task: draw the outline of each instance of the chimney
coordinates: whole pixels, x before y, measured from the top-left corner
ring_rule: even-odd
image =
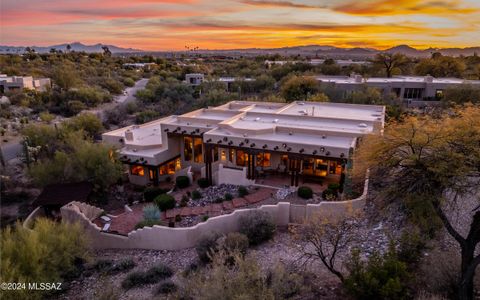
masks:
[[[424,81],[427,83],[432,83],[434,78],[432,77],[434,76],[428,75],[426,77],[425,75]]]
[[[363,77],[360,75],[355,75],[354,78],[356,83],[361,83],[363,81]]]
[[[125,131],[125,139],[128,141],[132,141],[134,140],[133,131],[132,131],[129,129]]]

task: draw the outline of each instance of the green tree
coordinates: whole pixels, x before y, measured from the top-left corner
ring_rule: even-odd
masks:
[[[283,83],[280,91],[282,96],[288,101],[302,100],[306,100],[310,94],[311,95],[316,94],[319,90],[319,85],[315,78],[313,77],[296,76],[292,76]]]
[[[65,122],[65,126],[69,129],[75,131],[83,130],[88,136],[93,137],[100,134],[104,128],[100,119],[96,115],[89,113],[82,113],[72,118]]]
[[[458,199],[478,193],[480,179],[478,175],[480,165],[480,107],[466,106],[451,113],[438,117],[407,118],[402,124],[393,124],[386,128],[384,135],[367,137],[355,154],[355,163],[354,172],[358,176],[368,168],[373,180],[378,181],[388,200],[402,202],[407,209],[411,218],[422,226],[424,232],[432,234],[440,223],[459,245],[461,258],[461,271],[459,284],[459,299],[473,299],[473,280],[477,266],[480,262],[480,255],[474,253],[480,238],[480,211],[474,209],[471,213],[471,220],[467,235],[462,235],[454,226],[445,212],[445,207],[456,205]]]
[[[378,53],[372,61],[373,66],[384,70],[388,78],[392,77],[394,73],[399,71],[408,64],[408,59],[405,55],[398,53]]]
[[[437,57],[421,60],[415,67],[415,73],[422,76],[429,75],[436,77],[462,77],[466,67],[465,63],[461,59],[447,56],[435,56]]]
[[[74,87],[75,87],[80,84],[81,81],[75,69],[71,65],[67,64],[57,67],[53,70],[53,80],[56,85],[61,89],[65,91],[67,91]]]
[[[23,227],[19,222],[14,228],[8,227],[2,231],[0,247],[1,251],[0,262],[0,281],[5,282],[25,282],[26,284],[36,282],[62,282],[65,277],[75,270],[79,260],[84,261],[90,258],[89,242],[80,225],[63,222],[59,223],[46,219],[36,219],[32,230]],[[2,291],[1,299],[42,299],[47,292],[24,290],[20,289],[15,291]]]

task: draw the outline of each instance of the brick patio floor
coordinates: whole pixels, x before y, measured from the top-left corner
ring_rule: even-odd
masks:
[[[174,219],[176,215],[184,216],[194,216],[207,215],[211,217],[233,212],[234,209],[245,207],[251,204],[257,203],[271,197],[275,192],[276,190],[262,187],[243,198],[236,198],[231,201],[225,201],[221,203],[215,203],[202,207],[187,207],[171,209],[161,213],[161,219],[164,220]],[[134,230],[136,224],[140,222],[143,218],[143,208],[150,203],[139,203],[131,207],[132,212],[123,212],[111,218],[110,227],[109,232],[124,234],[127,234],[133,230]],[[102,229],[104,223],[98,218],[93,221]]]

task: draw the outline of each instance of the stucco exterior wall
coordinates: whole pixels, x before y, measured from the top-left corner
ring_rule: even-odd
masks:
[[[255,210],[266,211],[272,216],[278,226],[286,226],[291,223],[302,223],[315,216],[326,218],[338,218],[362,211],[365,204],[368,188],[368,179],[365,184],[364,193],[357,199],[339,202],[324,202],[314,205],[295,205],[285,202],[281,202],[275,205],[264,205],[258,208],[236,210],[230,214],[213,217],[192,227],[180,228],[173,228],[160,226],[146,227],[131,232],[126,236],[119,235],[102,232],[98,226],[91,222],[91,217],[96,214],[101,213],[102,209],[94,209],[87,205],[72,202],[61,208],[62,220],[66,222],[80,222],[91,240],[93,248],[102,249],[108,248],[135,249],[175,250],[194,247],[203,236],[211,232],[217,232],[223,234],[239,230],[239,221],[241,217]]]

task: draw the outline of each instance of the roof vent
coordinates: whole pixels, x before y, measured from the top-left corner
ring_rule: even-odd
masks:
[[[358,126],[358,127],[363,128],[367,128],[368,127],[367,124],[363,123],[360,123]]]
[[[133,132],[129,129],[125,131],[125,139],[128,141],[132,141],[134,140],[134,136]]]
[[[297,104],[300,105],[304,105],[306,103],[302,102],[298,102]]]
[[[260,121],[261,119],[262,118],[259,117],[255,118],[255,121]]]
[[[273,123],[278,123],[279,121],[279,119],[275,119],[274,118]]]
[[[299,113],[305,115],[307,114],[307,111],[305,110],[300,110]]]

